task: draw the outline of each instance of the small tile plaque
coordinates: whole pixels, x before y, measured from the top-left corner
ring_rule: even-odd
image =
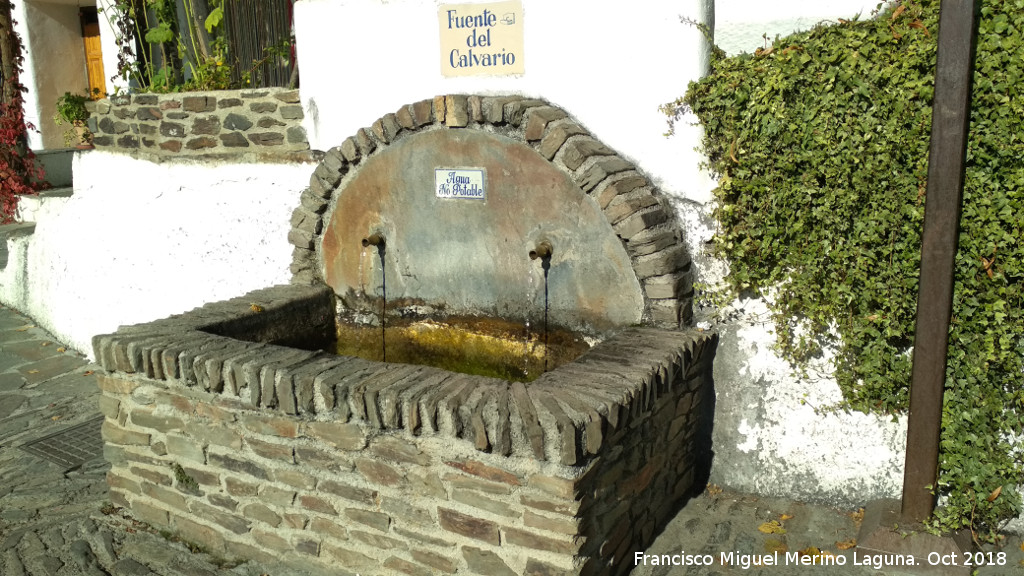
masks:
[[[485,187],[485,173],[483,169],[458,168],[436,168],[435,173],[435,194],[437,198],[456,199],[486,200]]]

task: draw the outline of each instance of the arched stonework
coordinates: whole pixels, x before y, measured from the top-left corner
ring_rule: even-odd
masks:
[[[624,247],[644,296],[643,324],[674,328],[691,323],[692,315],[692,286],[689,255],[681,228],[665,198],[639,169],[593,137],[563,110],[541,100],[512,96],[482,96],[448,95],[403,106],[393,114],[387,114],[328,152],[313,174],[292,217],[289,241],[295,246],[291,270],[295,284],[311,284],[324,282],[324,270],[319,258],[325,225],[335,204],[335,192],[344,188],[366,160],[384,152],[391,145],[409,136],[431,130],[448,129],[478,130],[494,133],[527,145],[575,183],[586,194],[593,199]]]

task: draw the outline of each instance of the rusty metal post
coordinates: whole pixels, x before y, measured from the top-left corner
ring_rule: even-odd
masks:
[[[903,521],[920,522],[928,518],[934,509],[935,499],[928,487],[936,483],[949,328],[954,280],[954,268],[964,180],[966,143],[969,122],[976,22],[974,0],[941,0],[935,91],[929,158],[918,305],[915,335],[902,509]]]

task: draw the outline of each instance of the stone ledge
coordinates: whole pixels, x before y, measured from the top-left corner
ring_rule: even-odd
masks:
[[[717,344],[717,334],[689,330],[684,332],[632,327],[591,349],[578,360],[547,373],[528,385],[454,373],[434,368],[375,362],[325,353],[334,332],[334,297],[327,286],[284,285],[258,290],[230,300],[208,304],[193,311],[142,325],[123,327],[116,334],[96,336],[93,341],[98,362],[114,376],[134,374],[240,399],[242,405],[341,423],[354,422],[372,429],[438,433],[472,443],[478,451],[518,455],[577,466],[600,452],[633,414],[647,411],[658,398],[679,388],[688,391],[696,385],[690,375],[708,370]],[[412,392],[423,381],[432,384]]]

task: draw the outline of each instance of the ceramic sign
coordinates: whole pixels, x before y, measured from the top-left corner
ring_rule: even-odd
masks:
[[[485,189],[485,177],[484,170],[480,169],[454,168],[436,168],[435,173],[435,194],[437,198],[486,200]]]
[[[439,7],[441,72],[446,77],[471,76],[486,76],[520,74],[525,72],[523,49],[524,43],[522,2],[518,0],[504,2],[477,4],[446,4]]]

